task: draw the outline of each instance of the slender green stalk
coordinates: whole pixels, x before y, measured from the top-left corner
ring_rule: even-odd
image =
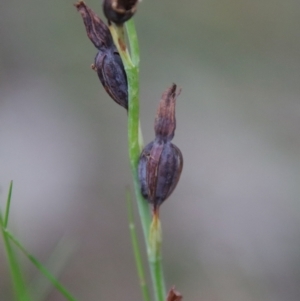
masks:
[[[165,300],[166,293],[165,291],[165,287],[162,268],[161,263],[161,246],[162,238],[161,225],[159,217],[156,213],[153,217],[152,222],[150,226],[149,241],[150,253],[148,254],[148,258],[151,264],[151,271],[153,275],[154,289],[156,289],[156,295],[158,298],[158,300]]]
[[[135,260],[136,265],[139,279],[143,297],[144,301],[148,301],[152,300],[150,298],[149,291],[147,286],[145,274],[142,260],[141,253],[139,246],[138,239],[137,235],[134,221],[134,217],[131,197],[129,192],[127,192],[127,201],[129,226],[132,244]]]
[[[164,279],[161,258],[161,254],[160,250],[155,258],[151,258],[149,246],[150,218],[149,207],[146,200],[142,197],[137,173],[137,165],[141,150],[136,154],[136,150],[129,155],[132,162],[132,171],[137,202],[143,204],[143,206],[147,206],[147,218],[146,222],[147,224],[146,231],[144,231],[145,242],[147,247],[148,257],[152,281],[153,283],[154,293],[156,301],[164,301],[166,296],[166,292]],[[132,81],[128,81],[129,96],[129,115],[128,129],[129,133],[128,140],[129,146],[139,142],[138,136],[139,130],[139,84],[138,69],[137,73],[132,75],[136,78]],[[140,59],[138,41],[137,35],[134,22],[131,18],[126,24],[127,32],[130,48],[132,61],[138,68]],[[141,220],[143,224],[144,215],[140,214]],[[131,95],[130,90],[133,90]],[[134,98],[130,97],[132,94]],[[137,113],[135,109],[137,106]],[[131,135],[131,129],[133,135]]]
[[[18,261],[14,251],[10,243],[9,237],[6,232],[6,228],[8,221],[10,207],[12,190],[12,183],[11,181],[7,200],[5,212],[5,216],[4,220],[1,211],[0,214],[0,225],[4,243],[4,247],[6,252],[7,257],[13,286],[13,290],[15,295],[16,300],[21,301],[30,301],[31,299],[27,290],[23,275]]]
[[[155,289],[156,300],[163,301],[165,301],[166,297],[166,293],[165,284],[162,267],[161,260],[161,259],[159,256],[156,260],[152,261],[151,262],[151,270],[153,275],[152,277],[152,281],[154,281],[153,285]]]
[[[31,299],[26,288],[26,284],[25,284],[22,272],[15,254],[10,243],[9,238],[3,226],[4,225],[3,220],[1,215],[0,219],[1,231],[2,231],[3,239],[10,270],[14,293],[17,301],[27,301],[31,300]]]
[[[39,261],[25,249],[21,243],[6,229],[4,231],[7,237],[22,251],[25,255],[36,267],[53,285],[67,300],[72,301],[77,301],[59,282]],[[22,300],[26,300],[24,299],[19,299]]]
[[[65,237],[63,237],[58,243],[45,264],[44,265],[57,279],[59,274],[60,275],[78,248],[78,244],[77,240],[70,239]],[[47,299],[48,295],[52,292],[53,288],[52,283],[45,277],[41,277],[39,273],[30,283],[29,287],[29,291],[31,295],[35,301],[42,301]]]
[[[134,22],[131,18],[129,21],[125,23],[127,32],[129,37],[129,42],[130,50],[132,61],[135,66],[138,66],[140,61],[140,56],[138,40],[137,34]]]
[[[123,47],[120,46],[120,34],[119,36],[120,29],[119,27],[109,26],[115,43],[121,56],[126,72],[128,84],[128,141],[130,165],[133,177],[134,189],[137,201],[139,214],[141,219],[142,227],[145,238],[147,238],[149,233],[151,218],[148,204],[141,194],[139,185],[137,167],[141,150],[139,140],[139,65],[133,65],[132,59],[128,56],[128,52],[124,40],[121,41]],[[146,239],[147,249],[148,251],[148,239]]]
[[[13,184],[13,181],[10,182],[10,183],[8,195],[7,199],[6,208],[5,212],[4,223],[3,227],[6,228],[8,224],[9,213],[10,209],[11,200]]]
[[[140,122],[139,125],[139,131],[138,135],[140,152],[142,152],[144,146],[144,142],[142,132]]]
[[[125,42],[123,27],[119,27],[109,26],[115,43],[121,56],[127,76],[128,86],[128,136],[129,156],[132,175],[133,177],[134,189],[137,202],[138,210],[141,221],[147,252],[148,259],[153,286],[155,299],[157,301],[164,301],[166,296],[165,284],[162,267],[161,257],[159,251],[153,258],[149,245],[149,235],[151,220],[151,216],[148,203],[141,194],[137,168],[142,146],[142,134],[140,129],[139,116],[139,50],[137,34],[133,20],[131,19],[126,24],[127,34],[129,42],[131,54],[130,58]]]

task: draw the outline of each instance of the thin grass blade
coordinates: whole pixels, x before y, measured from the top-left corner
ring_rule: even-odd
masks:
[[[53,285],[67,300],[72,301],[77,301],[59,281],[41,264],[36,258],[27,251],[24,247],[9,231],[5,230],[5,231],[7,235],[10,239],[24,254],[36,267]]]
[[[6,228],[7,228],[9,216],[11,200],[13,185],[13,181],[10,182],[9,190],[7,198],[5,214],[3,223],[3,227]]]
[[[3,236],[4,246],[6,253],[10,271],[15,299],[19,301],[31,301],[30,295],[29,294],[27,290],[22,271],[14,251],[10,243],[10,241],[5,228],[4,227],[4,222],[1,211],[0,213],[0,223],[2,235]]]
[[[73,239],[70,240],[69,238],[63,237],[58,243],[44,266],[57,278],[62,272],[66,266],[70,259],[76,251],[78,246],[78,241]],[[34,301],[41,301],[46,300],[49,295],[53,289],[52,283],[48,281],[48,279],[42,276],[38,272],[38,275],[31,282],[29,286],[29,290],[32,296]]]

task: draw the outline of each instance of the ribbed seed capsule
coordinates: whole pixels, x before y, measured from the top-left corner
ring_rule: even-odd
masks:
[[[153,205],[153,209],[154,213],[157,213],[160,205],[169,197],[175,188],[179,180],[183,165],[183,158],[181,152],[178,147],[171,143],[176,126],[175,111],[176,94],[176,85],[174,84],[165,91],[160,102],[155,122],[155,139],[145,147],[140,156],[138,168],[139,179],[141,187],[141,193],[148,202]]]
[[[92,68],[96,71],[101,82],[106,91],[111,97],[114,101],[123,107],[127,110],[128,108],[128,90],[126,73],[125,72],[122,61],[117,50],[108,50],[106,51],[99,51],[95,58],[94,66],[93,64]]]
[[[134,14],[136,12],[138,0],[104,0],[103,3],[103,11],[105,15],[108,20],[120,25],[129,20]]]
[[[82,0],[75,5],[82,16],[86,30],[88,36],[97,49],[99,50],[95,58],[92,68],[96,71],[100,81],[108,94],[110,95],[113,100],[127,110],[128,106],[128,89],[126,73],[121,59],[115,46],[110,32],[108,26],[85,4]]]

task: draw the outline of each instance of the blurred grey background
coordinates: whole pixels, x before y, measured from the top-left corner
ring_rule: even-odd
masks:
[[[154,137],[153,126],[157,105],[163,91],[174,81],[183,89],[177,103],[177,128],[174,142],[182,151],[185,162],[182,177],[173,195],[161,208],[164,265],[168,288],[174,283],[186,300],[213,301],[300,301],[300,134],[300,4],[299,0],[273,1],[269,0],[237,1],[228,0],[178,1],[144,0],[139,6],[135,19],[140,41],[141,57],[141,118],[145,141],[149,142]],[[141,300],[129,236],[124,187],[131,184],[127,150],[126,115],[105,93],[95,73],[89,68],[97,51],[88,39],[80,16],[72,5],[73,1],[10,0],[0,3],[0,201],[3,210],[10,179],[14,181],[10,228],[31,252],[45,263],[62,237],[66,238],[63,249],[73,240],[78,246],[69,254],[58,277],[79,300]],[[0,248],[0,301],[12,301],[9,275],[1,241]],[[20,256],[29,283],[41,275],[24,257]],[[100,1],[91,0],[86,3],[102,16]],[[50,301],[65,300],[53,289],[45,300]]]

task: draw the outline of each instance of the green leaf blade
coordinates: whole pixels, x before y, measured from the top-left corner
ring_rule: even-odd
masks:
[[[36,267],[53,285],[67,300],[72,301],[78,301],[71,294],[43,265],[32,255],[28,252],[25,248],[10,232],[6,230],[6,233],[9,238],[23,253]]]

